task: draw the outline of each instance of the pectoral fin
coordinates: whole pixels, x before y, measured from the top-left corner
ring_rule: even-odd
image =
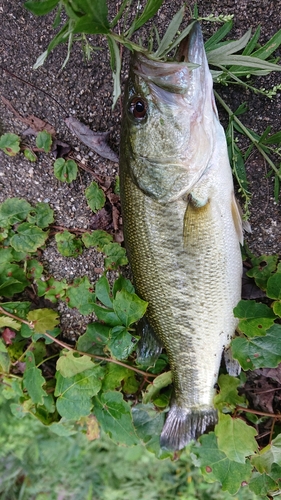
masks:
[[[160,341],[156,336],[145,315],[138,323],[137,328],[137,333],[140,337],[137,347],[137,363],[145,367],[149,367],[154,365],[162,351],[163,347]]]
[[[241,245],[243,245],[243,236],[242,215],[242,210],[236,199],[234,193],[232,197],[231,208],[233,220],[238,238]]]

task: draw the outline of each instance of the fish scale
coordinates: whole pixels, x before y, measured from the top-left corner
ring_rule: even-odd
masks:
[[[140,54],[133,56],[129,81],[126,94],[121,139],[120,184],[125,240],[137,292],[148,303],[147,320],[166,350],[172,371],[174,392],[169,413],[161,435],[161,446],[170,449],[180,449],[215,424],[217,417],[213,404],[214,388],[218,376],[222,353],[234,334],[237,321],[233,315],[233,310],[240,298],[242,265],[239,241],[241,237],[241,219],[233,193],[233,185],[224,132],[218,120],[212,92],[212,82],[206,59],[200,27],[196,23],[191,32],[186,59],[201,66],[191,71],[179,64],[180,79],[187,92],[186,96],[175,93],[176,71],[175,62],[171,70],[172,87],[169,91],[169,63],[153,63]],[[132,102],[138,98],[146,104],[144,120],[132,116]],[[185,138],[181,149],[174,143],[175,135],[173,127],[177,123],[177,134]],[[165,86],[161,89],[161,76],[165,73]],[[230,364],[230,369],[235,370],[235,363]],[[155,150],[162,152],[155,157]],[[157,93],[154,85],[157,80]]]

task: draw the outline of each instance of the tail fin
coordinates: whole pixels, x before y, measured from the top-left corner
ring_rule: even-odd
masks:
[[[217,421],[217,413],[214,408],[198,409],[186,409],[178,407],[176,404],[173,404],[169,412],[160,437],[160,444],[162,448],[169,450],[179,450],[185,447],[191,440],[195,440],[207,430],[215,425]]]

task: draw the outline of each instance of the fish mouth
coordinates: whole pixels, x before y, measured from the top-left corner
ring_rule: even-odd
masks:
[[[147,82],[151,87],[151,84],[165,91],[168,91],[174,94],[188,94],[190,90],[195,84],[192,80],[198,80],[199,75],[202,82],[209,71],[204,45],[203,37],[200,24],[195,20],[191,29],[188,35],[184,38],[180,44],[173,61],[168,61],[164,62],[151,59],[140,53],[135,53],[133,57],[132,66],[133,72]]]

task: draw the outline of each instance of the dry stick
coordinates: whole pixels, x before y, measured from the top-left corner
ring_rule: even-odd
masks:
[[[155,374],[153,374],[140,370],[120,361],[116,360],[112,358],[108,358],[80,351],[65,343],[57,339],[51,335],[44,331],[44,335],[60,346],[69,350],[70,351],[93,358],[98,359],[102,361],[110,362],[124,367],[129,369],[145,377],[150,377],[155,378],[158,376]],[[0,313],[1,313],[29,326],[32,329],[34,329],[34,324],[5,311],[0,305]]]
[[[274,414],[260,411],[256,410],[249,409],[239,405],[237,405],[236,408],[236,410],[254,414],[268,417],[279,420],[280,418],[281,420],[281,414]]]

